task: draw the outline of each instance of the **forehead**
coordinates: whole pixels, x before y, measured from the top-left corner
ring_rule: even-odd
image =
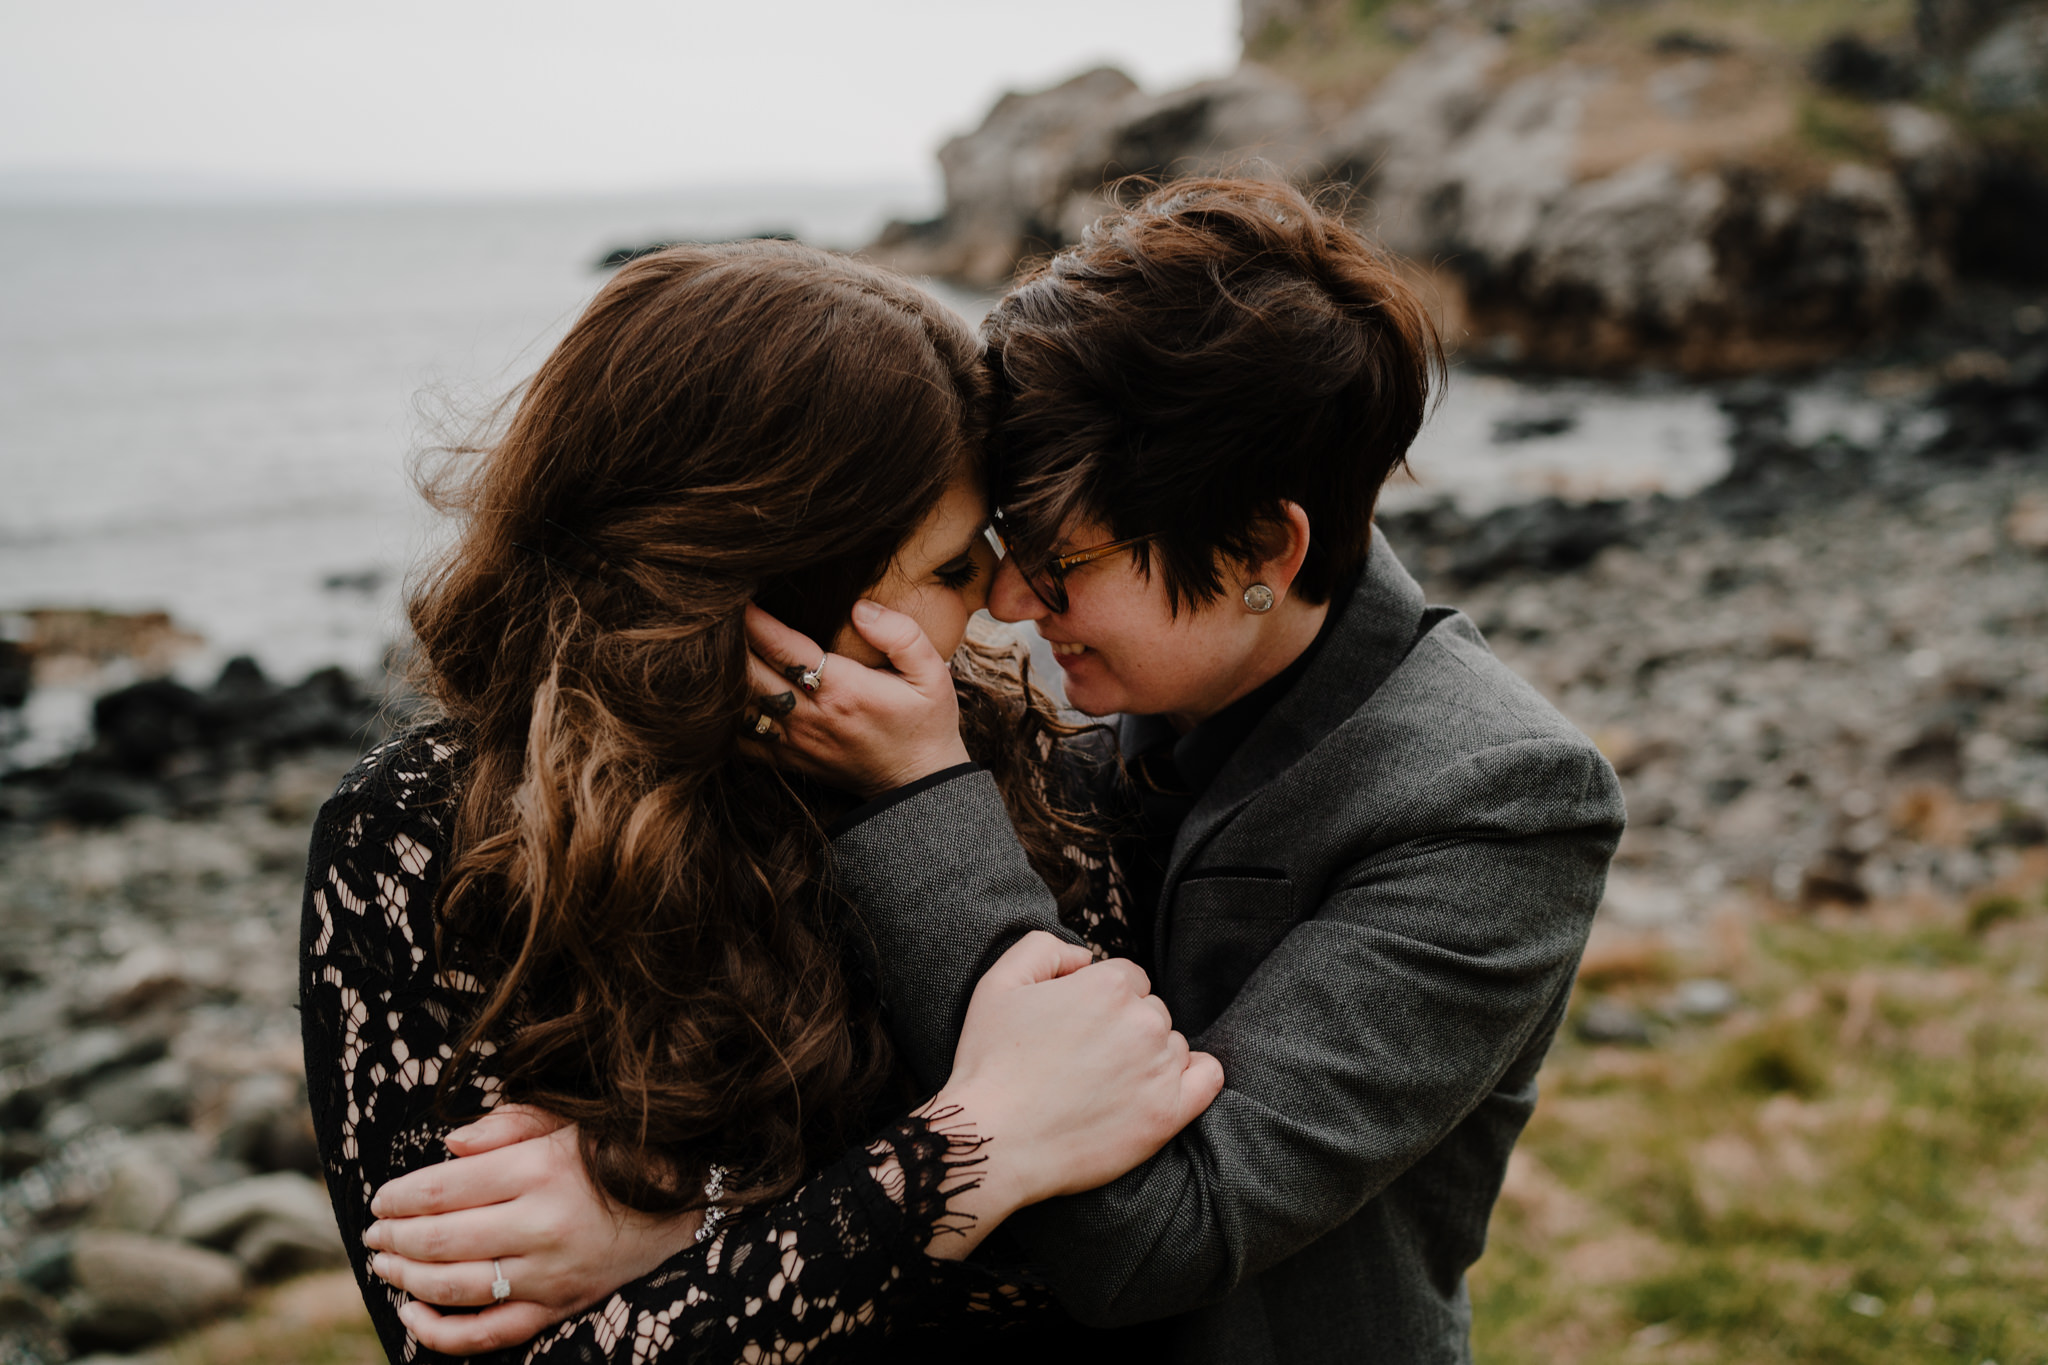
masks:
[[[979,480],[970,475],[961,477],[953,482],[906,542],[900,557],[906,561],[929,565],[944,563],[970,548],[989,518],[989,508]]]

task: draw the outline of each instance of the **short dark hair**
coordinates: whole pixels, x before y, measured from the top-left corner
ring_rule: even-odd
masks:
[[[1255,563],[1285,500],[1300,504],[1310,516],[1314,548],[1295,586],[1309,601],[1322,601],[1366,560],[1378,490],[1402,463],[1444,372],[1443,349],[1424,305],[1388,259],[1340,217],[1286,184],[1245,179],[1191,178],[1158,185],[1035,269],[994,309],[984,326],[999,413],[991,450],[992,488],[1020,562],[1028,571],[1048,562],[1062,527],[1076,515],[1105,522],[1114,538],[1150,537],[1136,552],[1142,571],[1162,570],[1175,612],[1223,593],[1222,562]]]

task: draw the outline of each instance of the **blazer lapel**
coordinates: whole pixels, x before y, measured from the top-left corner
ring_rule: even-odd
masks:
[[[1298,684],[1277,703],[1230,759],[1197,803],[1178,833],[1154,918],[1155,962],[1164,964],[1173,894],[1194,855],[1260,788],[1284,772],[1363,705],[1412,649],[1425,609],[1423,592],[1375,527],[1366,568],[1333,633]]]

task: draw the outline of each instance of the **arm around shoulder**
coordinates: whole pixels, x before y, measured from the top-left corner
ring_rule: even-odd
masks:
[[[1020,847],[993,777],[977,768],[898,801],[837,835],[833,843],[834,874],[860,907],[876,953],[893,1035],[901,1054],[926,1090],[937,1090],[949,1074],[962,1023],[976,984],[994,961],[1026,934],[1040,929],[1072,942],[1075,936],[1061,925],[1054,899]]]
[[[1253,972],[1228,1010],[1193,1043],[1222,1060],[1228,1085],[1208,1111],[1151,1160],[1103,1188],[1020,1211],[1012,1223],[1034,1258],[1049,1268],[1063,1305],[1080,1320],[1106,1326],[1175,1314],[1216,1298],[1340,1224],[1451,1132],[1531,1045],[1571,980],[1624,818],[1614,774],[1586,739],[1573,735],[1520,740],[1462,755],[1414,785],[1419,794],[1360,835],[1322,899]],[[1052,899],[1018,848],[992,781],[983,773],[929,790],[839,837],[834,859],[875,929],[896,1026],[929,1084],[943,1079],[965,1004],[991,946],[1034,928],[1057,928]]]

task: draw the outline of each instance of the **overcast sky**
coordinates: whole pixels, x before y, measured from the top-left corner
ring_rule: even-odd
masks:
[[[1227,70],[1236,60],[1237,0],[376,0],[0,0],[0,172],[113,172],[382,191],[517,192],[637,190],[707,183],[929,179],[939,142],[976,124],[1001,90],[1041,86],[1099,61],[1117,62],[1152,90]]]

